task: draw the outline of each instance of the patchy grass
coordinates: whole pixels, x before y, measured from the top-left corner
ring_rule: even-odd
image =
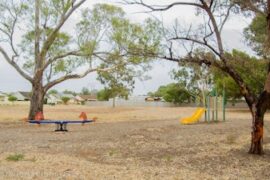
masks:
[[[164,158],[164,160],[168,163],[173,161],[173,157],[170,155],[165,155]]]
[[[108,156],[113,156],[117,154],[119,152],[115,149],[111,149],[113,150],[110,150],[108,154],[110,155]]]
[[[237,139],[237,135],[233,134],[229,134],[231,135],[228,135],[226,139],[227,143],[231,145],[231,144],[235,144]]]
[[[24,155],[22,154],[11,154],[13,155],[9,155],[6,159],[8,161],[12,161],[16,162],[19,161],[24,160]]]

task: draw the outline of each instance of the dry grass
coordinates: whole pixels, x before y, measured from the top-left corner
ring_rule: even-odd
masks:
[[[250,115],[248,110],[227,110],[227,121],[218,123],[202,123],[186,126],[179,124],[179,118],[191,115],[196,108],[130,108],[118,107],[114,109],[106,107],[90,107],[77,105],[45,106],[45,118],[50,119],[77,119],[81,111],[85,111],[89,117],[98,116],[98,123],[82,126],[76,125],[67,127],[71,131],[67,133],[54,133],[52,125],[45,125],[38,128],[34,125],[19,122],[22,118],[27,116],[28,106],[24,105],[0,106],[0,179],[135,179],[253,179],[269,179],[270,175],[269,167],[270,159],[270,145],[269,130],[266,128],[264,143],[266,155],[260,157],[247,154],[250,141]],[[8,161],[6,157],[17,158],[17,154],[24,154],[24,159],[16,162]],[[267,114],[265,124],[268,128],[269,120],[269,114]]]
[[[177,119],[192,113],[193,108],[173,108],[151,107],[145,107],[147,108],[141,107],[138,108],[120,107],[113,108],[109,107],[91,107],[79,105],[65,105],[49,106],[45,105],[44,110],[45,118],[54,120],[59,119],[79,119],[80,112],[86,112],[89,118],[98,117],[98,122],[108,122],[129,121],[150,120],[154,120]],[[0,122],[18,122],[26,118],[29,110],[29,106],[25,105],[10,105],[6,106],[0,106]]]
[[[177,107],[173,108],[169,107],[138,107],[134,108],[128,107],[118,107],[114,108],[108,107],[93,107],[78,105],[61,105],[53,106],[45,105],[44,110],[45,118],[54,120],[59,119],[67,119],[65,120],[74,119],[79,119],[79,114],[85,111],[89,118],[98,117],[98,122],[110,122],[129,121],[152,120],[180,119],[180,118],[191,115],[195,108],[189,108]],[[0,105],[0,122],[19,122],[26,119],[28,114],[29,109],[29,105],[25,104],[18,105]],[[248,109],[229,109],[226,113],[226,119],[240,119],[247,120],[251,119]],[[269,119],[270,114],[266,114],[266,119]]]

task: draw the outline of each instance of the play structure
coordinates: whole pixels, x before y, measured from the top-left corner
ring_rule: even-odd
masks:
[[[192,124],[198,122],[201,118],[205,111],[205,108],[198,108],[192,116],[190,117],[183,118],[181,121],[182,124]]]
[[[225,91],[223,88],[222,96],[218,95],[217,91],[215,90],[211,91],[204,99],[204,107],[197,108],[197,109],[192,116],[183,118],[180,120],[181,124],[193,124],[199,121],[203,116],[204,114],[204,120],[209,123],[212,122],[225,121]]]
[[[79,117],[82,120],[44,120],[44,117],[42,112],[38,112],[35,117],[35,120],[30,120],[28,121],[29,123],[41,125],[42,124],[55,124],[56,126],[55,132],[62,131],[68,132],[67,131],[67,125],[70,124],[80,124],[85,125],[83,124],[88,123],[95,122],[97,118],[93,118],[92,120],[88,120],[85,112],[82,112]]]

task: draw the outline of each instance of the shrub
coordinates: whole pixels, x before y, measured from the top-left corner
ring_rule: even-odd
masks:
[[[18,99],[14,96],[10,95],[8,98],[8,101],[12,102],[12,103]]]
[[[14,155],[9,155],[6,159],[6,160],[11,161],[20,161],[24,159],[24,155],[22,154],[12,154]]]
[[[70,99],[69,97],[62,97],[61,99],[65,105],[67,104]]]

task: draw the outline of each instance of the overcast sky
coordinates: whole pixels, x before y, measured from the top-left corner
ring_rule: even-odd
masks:
[[[177,68],[177,64],[172,62],[162,61],[159,60],[152,63],[152,69],[147,75],[151,76],[151,79],[146,81],[141,81],[137,80],[135,85],[134,94],[139,95],[148,94],[146,93],[150,91],[154,91],[161,85],[165,85],[173,81],[170,77],[170,72],[173,68]],[[232,17],[227,23],[222,34],[225,47],[228,50],[235,48],[250,52],[250,49],[246,45],[242,34],[243,28],[249,24],[248,20],[242,17]],[[8,92],[21,91],[31,91],[31,86],[29,82],[24,79],[8,64],[6,62],[2,56],[0,56],[0,91]],[[156,17],[161,18],[166,22],[166,26],[174,22],[175,18],[178,18],[181,23],[188,24],[199,20],[194,15],[194,9],[190,7],[179,7],[179,6],[166,12],[159,12],[152,14]],[[83,79],[77,80],[71,80],[61,83],[53,88],[61,91],[66,89],[79,92],[84,87],[91,89],[101,89],[102,87],[98,81],[96,81],[96,74],[90,74]],[[133,6],[121,5],[126,12],[128,16],[132,21],[139,22],[149,16],[149,15],[142,13],[145,9],[139,6]],[[112,3],[113,1],[106,0],[102,1],[95,0],[88,0],[84,7],[88,6],[90,7],[94,4],[103,2]],[[150,1],[153,5],[153,2],[166,3],[171,2],[168,0]],[[68,28],[69,24],[64,27]]]

